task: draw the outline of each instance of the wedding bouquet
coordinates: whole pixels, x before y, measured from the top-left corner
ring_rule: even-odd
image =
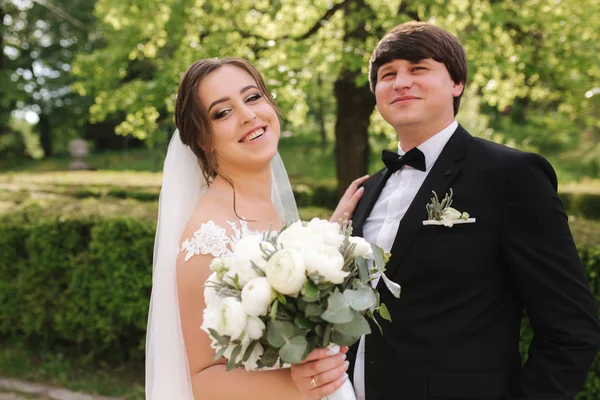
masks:
[[[400,286],[387,278],[383,273],[389,254],[361,238],[351,236],[351,222],[343,221],[335,223],[316,218],[308,222],[298,221],[277,232],[245,235],[235,245],[230,256],[212,260],[210,267],[213,272],[206,281],[204,293],[206,304],[202,329],[209,334],[216,352],[215,360],[224,357],[228,360],[227,369],[241,367],[251,370],[274,367],[277,363],[299,364],[314,348],[336,345],[350,346],[372,330],[366,318],[370,318],[379,327],[373,313],[378,312],[382,318],[390,320],[389,313],[370,281],[380,276],[394,296],[400,297]],[[368,267],[367,259],[373,259],[372,267]]]

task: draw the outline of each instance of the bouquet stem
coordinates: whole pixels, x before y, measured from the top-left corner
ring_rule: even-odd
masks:
[[[322,400],[356,400],[355,392],[350,381],[347,379],[341,387],[337,391]]]

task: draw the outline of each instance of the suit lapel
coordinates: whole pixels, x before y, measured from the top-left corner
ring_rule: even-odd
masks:
[[[424,181],[400,223],[391,251],[392,256],[386,268],[390,277],[402,261],[416,234],[422,226],[422,221],[427,220],[426,204],[430,202],[433,195],[432,191],[435,191],[440,199],[448,192],[451,185],[459,175],[461,168],[460,161],[464,156],[468,144],[472,137],[465,129],[459,126],[446,145]]]
[[[364,223],[370,214],[387,180],[391,174],[387,168],[384,169],[375,174],[365,186],[365,193],[363,197],[360,201],[357,207],[353,221],[353,235],[362,237],[363,233],[362,230]]]

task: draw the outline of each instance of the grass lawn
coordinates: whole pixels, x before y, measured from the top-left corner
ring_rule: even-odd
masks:
[[[0,346],[0,376],[8,377],[66,388],[70,390],[108,396],[119,396],[128,400],[144,400],[144,363],[126,364],[91,363],[84,360],[67,357],[61,354],[35,353],[17,344],[9,345]]]

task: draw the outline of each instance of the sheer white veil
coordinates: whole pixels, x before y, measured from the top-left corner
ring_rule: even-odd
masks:
[[[189,147],[185,146],[181,140],[177,129],[170,142],[164,165],[153,260],[152,290],[149,313],[146,342],[146,399],[155,400],[193,400],[192,390],[180,321],[175,267],[180,237],[187,222],[202,196],[206,193],[207,185],[196,157]],[[297,208],[287,174],[279,153],[272,159],[272,199],[283,221],[292,221],[299,219]]]

